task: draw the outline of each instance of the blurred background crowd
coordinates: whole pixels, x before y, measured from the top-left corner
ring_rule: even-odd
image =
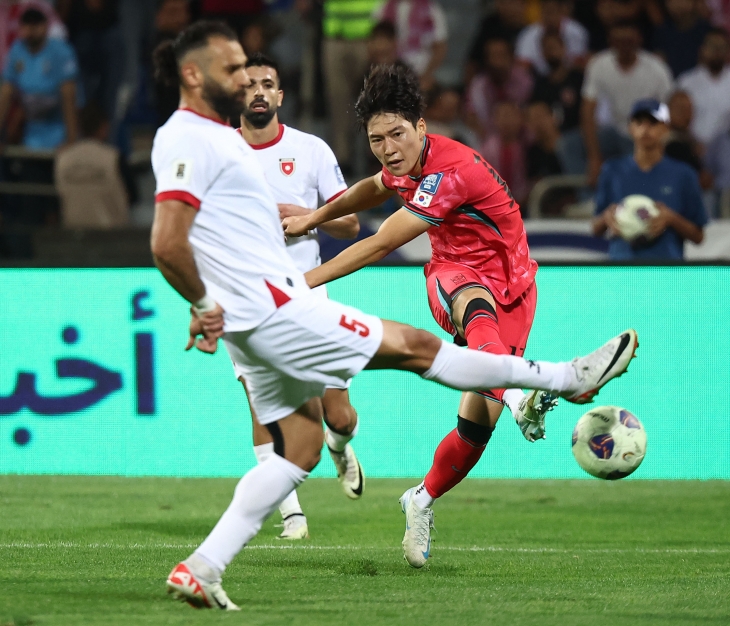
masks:
[[[40,258],[63,237],[59,231],[141,229],[151,222],[154,185],[148,165],[153,133],[177,107],[178,93],[155,86],[151,74],[151,52],[159,42],[173,37],[198,18],[222,18],[235,28],[247,53],[264,52],[278,61],[285,97],[280,116],[283,122],[323,137],[332,147],[349,182],[371,173],[378,167],[353,119],[353,103],[371,63],[406,63],[420,76],[429,131],[450,136],[480,151],[509,184],[526,217],[576,219],[591,217],[591,196],[603,161],[633,152],[627,122],[634,102],[649,97],[669,104],[670,118],[666,154],[689,164],[698,174],[709,216],[730,217],[730,78],[729,59],[730,0],[54,0],[0,0],[0,65],[3,69],[0,91],[0,255],[4,260]],[[109,256],[116,240],[95,236]]]

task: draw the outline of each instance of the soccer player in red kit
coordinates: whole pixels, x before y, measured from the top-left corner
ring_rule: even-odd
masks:
[[[538,265],[531,259],[520,211],[506,183],[486,160],[471,148],[443,136],[427,134],[417,77],[404,66],[376,66],[368,77],[355,107],[360,121],[367,132],[371,149],[383,165],[381,172],[354,185],[341,196],[307,216],[284,219],[286,235],[300,235],[328,220],[376,206],[397,192],[405,204],[383,223],[378,233],[351,246],[335,258],[305,274],[311,288],[368,266],[424,232],[429,232],[433,257],[425,267],[429,305],[437,323],[459,343],[477,351],[523,356],[535,313],[537,294],[534,279]],[[430,508],[434,500],[458,484],[479,460],[491,436],[504,404],[508,406],[529,442],[544,437],[544,416],[557,402],[547,392],[495,389],[463,394],[459,409],[457,428],[447,435],[436,450],[433,466],[421,484],[407,491],[400,501],[408,519],[403,544],[406,558],[413,567],[422,567],[428,558],[433,514]]]

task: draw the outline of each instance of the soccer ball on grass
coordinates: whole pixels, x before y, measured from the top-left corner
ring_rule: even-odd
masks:
[[[596,477],[611,480],[619,479],[629,475],[637,469],[643,460],[646,452],[647,438],[642,424],[634,415],[625,409],[613,406],[602,406],[590,410],[582,416],[575,426],[572,437],[572,451],[577,462],[586,472]]]

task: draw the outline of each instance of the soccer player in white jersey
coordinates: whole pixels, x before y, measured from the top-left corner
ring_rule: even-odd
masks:
[[[319,462],[323,441],[321,399],[327,386],[342,384],[364,369],[401,369],[461,391],[497,388],[543,389],[577,403],[587,402],[610,380],[625,372],[637,346],[637,334],[629,329],[587,356],[564,362],[529,361],[516,356],[491,354],[457,347],[425,331],[374,316],[314,294],[286,251],[278,208],[253,150],[226,121],[240,118],[250,82],[245,67],[246,57],[233,31],[223,23],[199,21],[156,49],[154,57],[157,80],[180,86],[180,107],[156,133],[151,158],[157,186],[151,245],[155,263],[167,281],[192,307],[189,346],[213,354],[221,337],[236,369],[244,374],[251,404],[274,441],[274,454],[247,472],[237,485],[231,503],[203,543],[185,560],[175,565],[167,580],[168,591],[175,597],[201,607],[239,610],[221,587],[222,574],[233,559],[256,535],[264,522]],[[214,414],[199,416],[201,436],[215,436]]]
[[[347,186],[334,154],[327,144],[318,137],[281,124],[277,114],[285,93],[280,88],[278,66],[274,60],[259,53],[250,56],[245,66],[250,80],[246,96],[240,131],[247,143],[254,149],[279,208],[280,218],[309,213],[318,207],[318,201],[330,201],[345,192]],[[357,430],[357,414],[349,399],[348,383],[328,387],[322,399],[325,424],[325,442],[337,470],[338,478],[346,495],[354,500],[362,496],[364,485],[364,475],[350,442]],[[321,263],[319,242],[317,232],[312,230],[304,236],[287,238],[287,250],[300,271],[307,272]],[[279,506],[284,526],[279,538],[295,540],[308,537],[307,521],[295,490]],[[348,215],[324,224],[320,228],[326,233],[338,239],[354,239],[360,230],[357,215]],[[273,441],[267,429],[259,424],[252,406],[254,451],[261,464],[273,453]],[[326,298],[326,289],[318,288],[313,291]]]

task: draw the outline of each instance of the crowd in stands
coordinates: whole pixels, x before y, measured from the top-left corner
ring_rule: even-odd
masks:
[[[304,116],[325,121],[323,131],[348,177],[366,174],[373,161],[361,157],[352,104],[371,63],[406,63],[419,75],[427,104],[425,116],[431,130],[455,138],[480,151],[496,167],[520,203],[525,203],[535,182],[549,175],[586,174],[589,186],[595,186],[604,161],[633,152],[627,121],[635,101],[651,98],[668,103],[671,117],[666,154],[691,165],[708,195],[730,188],[730,84],[729,53],[730,3],[725,0],[54,0],[0,0],[0,59],[3,81],[0,91],[0,147],[18,142],[31,150],[65,150],[83,138],[75,151],[57,163],[56,174],[65,206],[74,201],[64,196],[70,163],[88,162],[87,173],[110,191],[124,181],[124,207],[109,207],[107,218],[87,216],[89,226],[115,228],[128,222],[128,199],[135,196],[134,184],[124,171],[135,126],[159,127],[177,106],[177,93],[154,85],[150,73],[151,50],[160,42],[174,37],[196,18],[221,18],[236,28],[247,53],[265,52],[278,60],[287,100],[280,117],[295,125]],[[49,172],[28,166],[24,180],[41,180]],[[558,194],[545,210],[560,214],[563,205]],[[84,226],[83,210],[65,223]],[[15,219],[4,202],[3,219]],[[111,150],[109,158],[100,156],[103,143]]]

